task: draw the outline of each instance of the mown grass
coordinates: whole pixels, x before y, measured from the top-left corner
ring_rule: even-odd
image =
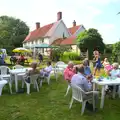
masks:
[[[22,94],[16,94],[10,95],[8,92],[8,87],[6,86],[3,91],[3,95],[0,98],[0,120],[119,120],[120,118],[120,105],[119,101],[120,101],[118,98],[114,100],[107,98],[105,100],[105,105],[103,110],[98,109],[98,111],[94,113],[87,110],[85,110],[85,114],[82,116],[80,115],[81,105],[80,103],[76,102],[74,102],[74,103],[71,110],[68,109],[70,100],[71,98],[71,91],[68,96],[64,97],[64,95],[66,91],[67,85],[66,81],[63,80],[63,77],[60,76],[57,82],[56,81],[54,77],[51,80],[51,84],[48,86],[45,82],[39,92],[36,92],[36,90],[32,89],[30,95],[27,95],[26,92]]]
[[[53,76],[51,79],[51,84],[49,85],[48,86],[45,82],[40,90],[40,92],[36,92],[31,86],[31,94],[29,95],[26,94],[26,89],[25,87],[25,92],[21,94],[9,94],[9,90],[7,85],[4,87],[2,96],[0,98],[0,120],[119,120],[120,118],[120,102],[119,104],[120,99],[118,98],[114,99],[114,100],[107,97],[105,99],[105,105],[103,110],[99,109],[98,110],[97,112],[91,112],[87,110],[85,110],[85,112],[83,116],[80,115],[81,109],[81,104],[77,102],[74,102],[71,110],[69,110],[69,105],[71,97],[71,92],[67,95],[69,96],[64,97],[67,87],[67,83],[63,78],[64,77],[60,76],[57,82]],[[102,69],[101,74],[104,74],[104,72]],[[101,105],[98,105],[98,109],[99,107]],[[13,87],[13,91],[15,91],[14,89]],[[42,65],[41,68],[43,67]]]

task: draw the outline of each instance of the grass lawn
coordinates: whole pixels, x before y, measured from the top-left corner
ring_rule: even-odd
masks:
[[[70,100],[71,98],[71,94],[69,93],[70,94],[66,97],[64,97],[64,95],[66,91],[67,85],[66,80],[65,82],[61,76],[57,82],[56,81],[53,77],[51,80],[51,85],[48,86],[45,82],[40,90],[40,92],[36,92],[33,88],[30,96],[25,93],[21,94],[16,94],[10,95],[8,92],[8,90],[7,85],[3,90],[3,94],[0,98],[0,120],[119,120],[120,118],[120,99],[118,99],[118,98],[114,100],[106,98],[105,101],[105,105],[103,110],[98,109],[98,112],[94,113],[90,112],[86,110],[83,116],[80,115],[81,109],[81,104],[77,102],[74,102],[71,110],[68,109]]]

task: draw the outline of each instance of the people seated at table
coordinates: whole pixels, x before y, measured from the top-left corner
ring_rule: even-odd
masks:
[[[84,70],[84,75],[85,75],[87,79],[91,79],[92,81],[93,78],[91,70],[89,66],[88,67],[88,62],[86,58],[83,62]]]
[[[86,58],[83,60],[86,61],[88,66],[90,65],[89,60],[90,59]]]
[[[50,61],[47,62],[47,67],[43,68],[40,72],[40,76],[43,77],[48,77],[50,73],[52,70],[52,66]]]
[[[32,69],[28,71],[26,71],[26,82],[30,83],[30,76],[29,78],[30,75],[39,74],[40,73],[38,69],[37,68],[37,64],[38,63],[34,62],[32,64],[31,62],[31,67]]]
[[[5,65],[6,64],[3,58],[0,56],[0,65]]]
[[[83,65],[79,65],[78,69],[78,73],[72,76],[71,83],[72,84],[79,86],[83,91],[87,92],[92,90],[92,84],[90,80],[87,80],[87,79],[84,74],[85,73],[84,70],[84,66]],[[98,98],[95,94],[95,101],[97,104],[97,100]],[[84,97],[83,99],[87,97],[88,96],[84,94],[83,98]],[[94,93],[90,94],[93,95],[93,94]],[[87,104],[88,104],[88,103],[87,102]]]
[[[113,68],[112,64],[111,66],[107,58],[105,58],[102,64],[103,64],[104,68],[105,71],[109,71],[113,69]]]
[[[65,80],[68,80],[66,81],[70,82],[73,75],[76,74],[76,68],[74,66],[73,62],[71,60],[68,64],[67,68],[64,70],[64,76]]]
[[[112,77],[112,78],[116,77],[114,78],[119,77],[120,77],[120,73],[119,64],[118,63],[114,63],[112,64],[113,68],[111,71],[108,71],[108,75]]]
[[[17,61],[17,60],[14,54],[12,54],[10,58],[10,60],[11,64],[15,64]]]
[[[22,54],[21,54],[17,62],[18,62],[22,65],[24,65],[25,59],[24,55]]]
[[[112,70],[107,72],[108,74],[111,78],[112,79],[120,78],[120,73],[119,64],[117,63],[113,63],[112,67],[113,65],[113,69]],[[109,89],[108,90],[112,91],[113,90],[113,86],[108,86]],[[118,87],[117,85],[116,90],[117,92]]]

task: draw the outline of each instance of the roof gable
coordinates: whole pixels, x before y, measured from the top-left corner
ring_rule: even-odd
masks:
[[[61,45],[75,45],[76,43],[76,39],[77,37],[73,35],[73,36],[70,37],[63,40],[60,44]]]
[[[44,37],[46,34],[52,27],[55,23],[50,23],[52,24],[49,24],[39,28],[40,29],[35,29],[35,30],[30,32],[25,39],[24,42],[29,41],[30,41],[40,38],[40,37]]]
[[[55,31],[60,24],[62,23],[64,27],[68,33],[69,36],[71,36],[71,34],[63,21],[64,20],[60,20],[56,22],[53,26],[48,32],[46,35],[47,36],[53,36],[55,32]]]
[[[74,26],[70,28],[68,28],[68,29],[71,34],[71,35],[75,34],[77,30],[82,26],[80,25],[76,26]]]

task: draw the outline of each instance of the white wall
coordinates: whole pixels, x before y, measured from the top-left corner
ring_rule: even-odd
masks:
[[[50,44],[50,39],[48,38],[44,38],[44,43],[49,44]]]
[[[68,31],[68,30],[62,20],[57,26],[54,32],[54,33],[50,39],[50,44],[55,40],[58,38],[63,38],[63,32],[65,37],[69,37],[70,35]]]
[[[78,36],[80,33],[85,31],[85,29],[82,25],[80,28],[81,29],[78,29],[74,35]]]
[[[79,53],[80,51],[78,47],[76,46],[78,45],[72,45],[71,48],[72,46],[72,51],[75,52]]]

